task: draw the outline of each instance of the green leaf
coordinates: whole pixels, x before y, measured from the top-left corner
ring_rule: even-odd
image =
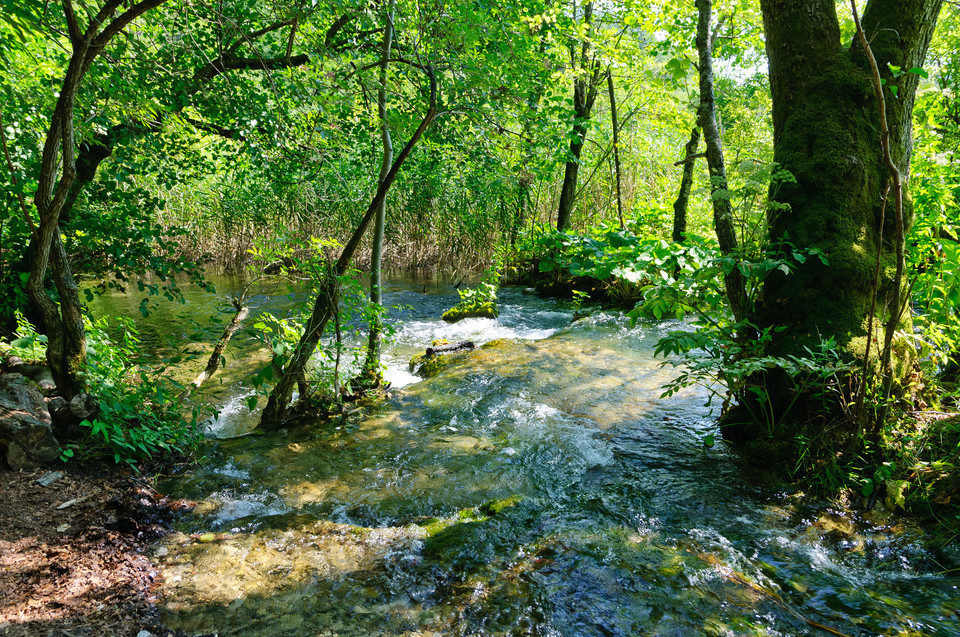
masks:
[[[731,274],[736,267],[736,262],[733,258],[729,257],[724,257],[719,260],[719,263],[723,272],[725,276]]]
[[[666,70],[670,72],[675,81],[680,81],[686,78],[690,65],[688,62],[679,58],[673,58],[667,62],[665,66]]]

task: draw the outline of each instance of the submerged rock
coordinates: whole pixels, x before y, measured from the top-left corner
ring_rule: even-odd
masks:
[[[451,517],[427,521],[422,527],[426,535],[423,546],[423,553],[425,558],[452,568],[461,575],[475,572],[489,566],[506,555],[512,555],[516,547],[531,540],[541,519],[541,509],[535,501],[516,495],[504,499],[490,501],[477,507],[461,510]]]

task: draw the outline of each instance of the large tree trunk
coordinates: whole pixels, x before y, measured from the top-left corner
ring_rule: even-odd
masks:
[[[762,324],[787,328],[775,334],[770,353],[779,355],[802,354],[804,346],[814,346],[824,337],[832,337],[854,358],[864,357],[878,250],[881,256],[880,299],[893,296],[890,288],[897,259],[893,215],[886,215],[886,228],[880,232],[882,197],[889,176],[880,147],[878,109],[864,52],[859,43],[842,44],[834,0],[761,0],[773,103],[774,161],[794,175],[797,184],[784,184],[770,192],[776,201],[790,205],[788,211],[770,209],[770,243],[788,242],[800,249],[819,249],[828,260],[827,266],[810,257],[787,276],[775,271],[766,281],[755,318]],[[922,65],[943,0],[870,0],[863,15],[863,25],[888,86],[898,87],[896,98],[887,100],[893,158],[903,175],[908,175],[911,146],[911,117],[918,77],[908,72],[894,79],[888,70],[888,63],[907,69]],[[911,203],[904,201],[905,221],[909,229]]]

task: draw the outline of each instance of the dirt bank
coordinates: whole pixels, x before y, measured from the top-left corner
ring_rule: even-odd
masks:
[[[137,635],[145,631],[153,635],[174,635],[160,627],[155,596],[160,574],[145,555],[146,547],[167,532],[167,523],[176,504],[171,504],[142,477],[107,471],[90,473],[62,468],[19,472],[0,471],[0,635],[23,636]],[[47,487],[40,483],[53,479]]]

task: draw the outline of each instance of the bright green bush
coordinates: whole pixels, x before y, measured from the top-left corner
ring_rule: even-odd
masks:
[[[494,257],[494,263],[486,271],[480,284],[472,288],[459,289],[460,302],[442,314],[442,320],[452,323],[471,317],[490,318],[496,318],[499,314],[499,309],[497,305],[497,296],[502,275],[504,258],[501,252],[497,251]]]
[[[154,370],[143,364],[139,335],[132,320],[119,317],[112,328],[105,319],[96,321],[85,320],[88,343],[88,360],[83,372],[89,391],[99,402],[99,409],[95,417],[80,423],[81,436],[64,447],[61,454],[63,460],[78,459],[110,458],[116,463],[134,466],[147,459],[161,462],[181,458],[190,454],[202,439],[198,426],[202,415],[196,406],[185,411],[178,398],[183,387],[163,372]],[[46,337],[38,332],[19,314],[17,338],[5,348],[8,353],[32,360],[42,359]]]
[[[201,440],[200,421],[204,415],[198,407],[184,408],[179,399],[183,387],[160,369],[148,367],[141,358],[139,334],[132,319],[119,317],[112,327],[103,319],[87,323],[88,345],[88,362],[84,372],[90,391],[101,404],[95,419],[81,422],[85,437],[63,450],[65,459],[77,452],[84,456],[110,457],[117,463],[133,465],[147,459],[162,461],[180,459],[195,450]],[[110,331],[118,335],[111,338]]]

